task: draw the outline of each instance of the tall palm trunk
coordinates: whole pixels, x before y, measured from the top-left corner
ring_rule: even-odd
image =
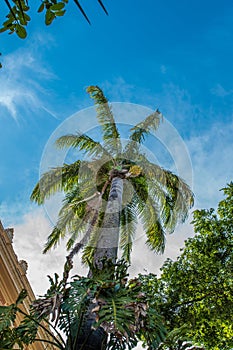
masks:
[[[108,201],[106,208],[103,224],[101,229],[99,238],[97,244],[96,251],[94,257],[94,261],[97,266],[101,268],[101,259],[106,258],[112,260],[112,262],[115,262],[117,258],[118,244],[119,238],[120,216],[121,208],[122,204],[123,184],[123,179],[117,176],[112,179],[110,191]]]
[[[97,267],[101,269],[103,257],[109,259],[113,262],[116,262],[117,256],[119,235],[120,219],[120,215],[122,203],[123,185],[123,179],[117,176],[112,179],[111,186],[103,222],[94,257],[94,261]],[[75,345],[75,350],[102,350],[106,349],[107,341],[107,335],[103,328],[99,326],[97,330],[92,330],[92,326],[95,321],[95,314],[91,310],[97,305],[91,304],[86,315],[83,325],[81,328],[81,333]],[[89,276],[93,273],[90,271]]]

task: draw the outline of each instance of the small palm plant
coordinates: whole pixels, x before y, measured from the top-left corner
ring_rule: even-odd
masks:
[[[97,119],[100,125],[102,142],[96,141],[86,134],[77,133],[60,137],[56,142],[59,148],[76,148],[85,153],[86,157],[77,160],[73,163],[54,168],[44,174],[32,192],[31,199],[39,204],[43,204],[50,196],[59,191],[64,191],[65,196],[63,205],[60,211],[57,223],[49,236],[45,245],[44,252],[56,246],[64,237],[69,236],[66,244],[69,253],[65,267],[65,281],[72,264],[72,259],[81,249],[83,262],[91,266],[89,276],[98,279],[98,273],[104,266],[103,260],[109,261],[115,266],[118,256],[118,247],[122,249],[122,258],[129,262],[133,239],[138,221],[142,223],[147,239],[148,246],[157,253],[164,251],[166,232],[173,232],[177,223],[185,221],[189,209],[193,204],[193,194],[188,185],[176,175],[149,161],[142,151],[141,146],[150,132],[157,129],[162,119],[162,115],[158,110],[130,129],[127,143],[123,143],[110,106],[101,89],[97,86],[89,86],[87,91],[96,104]],[[100,327],[93,333],[93,311],[98,307],[92,295],[84,324],[83,336],[76,341],[75,349],[98,349],[94,333],[99,331]],[[110,270],[113,274],[108,278],[113,281],[115,274],[115,269]],[[103,345],[105,333],[99,336]],[[126,327],[127,319],[121,324]],[[106,333],[112,327],[106,327]],[[115,310],[113,305],[109,311]],[[100,345],[99,349],[105,348]]]

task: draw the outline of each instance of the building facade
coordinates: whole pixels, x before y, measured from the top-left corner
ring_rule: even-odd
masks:
[[[17,256],[14,251],[12,244],[13,242],[14,231],[11,227],[6,229],[5,230],[0,220],[0,305],[9,305],[15,302],[20,292],[24,289],[27,291],[28,295],[23,302],[21,307],[24,312],[28,313],[31,302],[35,299],[35,296],[26,275],[27,271],[27,262],[23,260],[18,260]],[[47,343],[40,342],[36,342],[25,348],[25,350],[51,350],[56,348]],[[41,329],[38,332],[38,338],[43,339],[48,339],[47,333]],[[20,322],[22,318],[19,314],[16,319],[16,327]]]

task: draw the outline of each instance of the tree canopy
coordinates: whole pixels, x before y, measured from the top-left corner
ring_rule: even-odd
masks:
[[[226,198],[219,202],[217,210],[212,209],[206,210],[195,210],[193,222],[195,232],[195,236],[187,240],[181,254],[176,261],[167,260],[161,270],[162,274],[158,280],[151,277],[151,283],[154,287],[155,299],[158,309],[166,321],[167,330],[173,331],[178,329],[182,330],[182,336],[184,340],[190,339],[193,341],[204,345],[206,349],[213,350],[223,350],[232,349],[233,343],[233,280],[232,276],[233,270],[233,181],[227,187],[222,189]]]

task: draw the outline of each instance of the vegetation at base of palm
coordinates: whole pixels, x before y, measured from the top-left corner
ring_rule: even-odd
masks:
[[[23,311],[22,305],[24,300],[27,296],[27,290],[22,290],[17,299],[15,303],[7,306],[0,306],[0,350],[7,350],[18,349],[22,350],[25,349],[25,345],[28,345],[35,342],[38,342],[49,345],[56,347],[54,348],[64,349],[65,343],[62,338],[56,331],[52,324],[51,324],[43,317],[41,317],[35,312],[31,309],[29,314]],[[45,330],[43,334],[47,334],[46,338],[44,339],[40,337],[37,338],[38,328]],[[14,325],[19,314],[22,320],[18,326]],[[49,329],[51,328],[53,329],[54,333]]]
[[[101,270],[91,267],[95,277],[90,278],[86,277],[76,276],[66,285],[63,280],[59,281],[57,274],[54,279],[50,278],[51,287],[44,296],[33,302],[30,315],[25,314],[25,318],[18,327],[12,327],[17,313],[22,312],[18,306],[26,296],[23,291],[15,304],[8,306],[1,306],[0,311],[0,349],[10,349],[17,344],[20,349],[36,340],[53,345],[55,349],[72,350],[77,348],[77,339],[82,336],[82,326],[91,303],[93,317],[95,321],[92,326],[92,331],[101,327],[108,337],[108,343],[106,349],[118,350],[133,349],[140,339],[151,349],[156,349],[164,339],[166,333],[161,318],[154,308],[150,306],[146,294],[141,292],[141,281],[137,278],[129,279],[127,274],[128,264],[124,261],[120,261],[114,264],[110,261],[104,260]],[[42,340],[37,339],[37,329],[43,325],[44,320],[51,326],[53,321],[54,336],[50,329],[43,326],[48,335],[48,339]],[[63,340],[59,332],[65,334],[66,340]],[[110,270],[114,272],[114,279],[112,279]],[[47,321],[51,315],[51,322]]]
[[[15,344],[20,348],[36,339],[36,332],[40,321],[45,320],[49,324],[48,319],[50,315],[55,336],[50,338],[56,348],[64,350],[76,349],[75,343],[82,331],[81,323],[85,323],[86,311],[91,309],[94,321],[92,331],[96,329],[103,329],[108,336],[107,349],[133,349],[140,340],[151,350],[231,350],[233,345],[232,313],[233,303],[233,286],[232,282],[233,260],[233,181],[223,189],[225,197],[219,204],[217,210],[195,210],[193,223],[196,235],[187,240],[180,256],[176,261],[167,260],[161,270],[160,278],[152,274],[142,275],[130,280],[127,273],[128,263],[124,261],[114,262],[104,259],[101,270],[93,265],[89,267],[93,272],[92,277],[75,276],[67,282],[67,265],[65,265],[64,274],[61,281],[56,274],[54,279],[50,278],[50,287],[46,294],[35,301],[32,306],[30,315],[26,315],[22,323],[16,328],[12,327],[21,302],[25,296],[25,291],[21,294],[14,305],[0,307],[0,348],[8,350]],[[58,334],[58,329],[62,330],[68,340],[64,341]]]
[[[193,224],[194,224],[195,236],[187,240],[180,256],[174,261],[168,259],[163,266],[161,270],[161,277],[158,279],[152,275],[145,276],[147,288],[147,293],[154,296],[154,306],[166,321],[166,326],[169,332],[185,326],[187,327],[183,329],[182,340],[190,339],[194,342],[201,344],[208,350],[230,350],[233,346],[233,282],[232,278],[233,266],[233,181],[223,189],[225,197],[219,204],[217,210],[212,209],[206,210],[195,210]]]
[[[128,141],[123,145],[111,108],[101,89],[97,86],[91,86],[86,90],[94,101],[96,107],[97,119],[101,128],[102,142],[96,141],[86,134],[77,133],[60,137],[56,142],[58,147],[75,148],[82,152],[79,159],[73,163],[54,168],[44,174],[32,192],[31,199],[39,204],[43,204],[46,200],[57,192],[63,191],[65,195],[63,205],[60,211],[57,223],[47,240],[44,251],[46,252],[57,244],[68,235],[67,248],[70,252],[69,258],[71,258],[83,248],[82,260],[86,263],[96,258],[96,250],[106,247],[100,254],[100,258],[106,255],[111,248],[118,246],[118,231],[120,230],[119,245],[123,252],[122,258],[130,262],[130,255],[138,217],[141,221],[147,237],[147,243],[149,247],[157,252],[163,252],[165,245],[165,238],[166,232],[173,232],[177,223],[186,219],[189,209],[193,204],[193,194],[187,184],[176,175],[149,161],[141,150],[141,146],[151,131],[157,130],[162,119],[162,114],[157,110],[129,130]],[[111,216],[108,204],[113,206],[116,216]],[[113,255],[113,261],[117,256],[117,249]]]

